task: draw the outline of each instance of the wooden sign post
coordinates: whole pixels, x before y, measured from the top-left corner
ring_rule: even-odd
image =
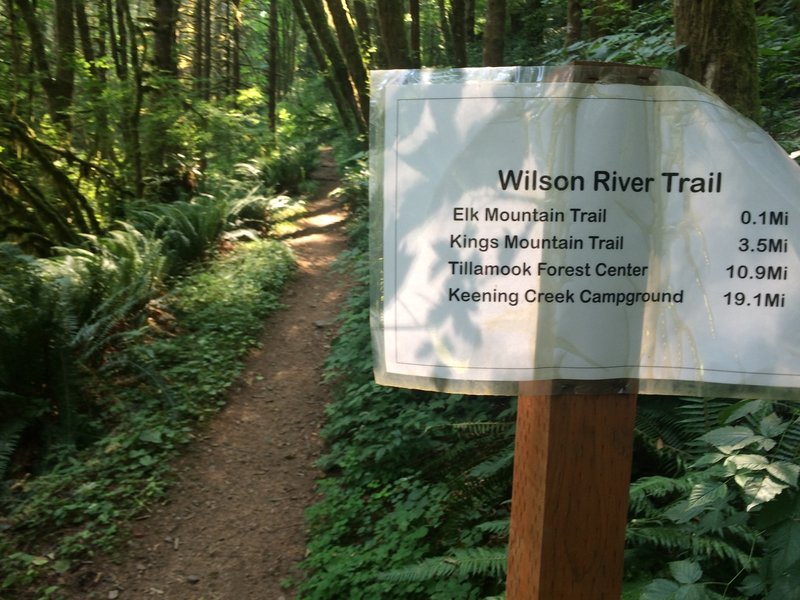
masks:
[[[523,391],[519,398],[516,435],[507,592],[507,600],[619,600],[622,580],[624,539],[626,523],[636,400],[636,390],[624,389],[623,393],[568,393],[555,396],[553,388],[534,394]]]
[[[592,387],[583,393],[578,389],[556,389],[557,382],[523,385],[518,399],[507,581],[507,600],[620,600],[623,575],[624,548],[637,395],[635,382],[612,382],[603,390],[601,382],[578,384]],[[649,84],[652,70],[644,67],[584,63],[580,82],[602,79],[603,71],[613,69],[618,80],[636,85]],[[572,70],[563,72],[571,80]]]

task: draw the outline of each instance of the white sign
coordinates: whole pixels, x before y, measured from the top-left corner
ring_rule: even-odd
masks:
[[[397,77],[372,78],[382,108],[378,147],[373,149],[373,204],[382,241],[376,263],[381,269],[373,322],[378,382],[428,388],[507,392],[508,386],[494,384],[552,379],[589,380],[632,378],[642,381],[642,390],[663,393],[677,384],[726,384],[731,395],[743,395],[754,387],[800,388],[800,256],[800,169],[763,131],[697,86],[468,81],[461,83],[392,83]]]

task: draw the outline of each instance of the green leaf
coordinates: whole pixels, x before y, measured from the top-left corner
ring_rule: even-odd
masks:
[[[721,421],[727,424],[734,422],[744,417],[758,412],[762,410],[767,403],[763,400],[744,400],[731,406],[720,413],[720,417]]]
[[[692,466],[694,468],[702,467],[714,464],[726,458],[727,455],[720,453],[706,453],[699,458]]]
[[[777,461],[767,466],[767,472],[775,478],[787,483],[793,487],[797,487],[798,483],[798,476],[800,476],[800,465],[784,461]]]
[[[752,597],[764,593],[764,583],[762,577],[756,574],[751,574],[744,578],[742,583],[738,588],[740,593],[747,597]]]
[[[700,566],[697,562],[686,560],[669,563],[670,572],[675,580],[683,584],[693,584],[700,580],[703,573]]]
[[[703,505],[690,506],[689,500],[682,500],[672,505],[664,512],[664,516],[676,523],[683,524],[690,522],[705,511],[706,507]]]
[[[788,488],[788,485],[779,483],[767,476],[755,475],[737,474],[734,478],[736,482],[742,489],[749,502],[745,510],[749,511],[758,506],[773,499],[784,490]]]
[[[787,492],[781,494],[778,498],[762,507],[756,516],[754,524],[757,529],[763,530],[779,526],[784,522],[795,517],[800,516],[800,495]]]
[[[774,438],[778,437],[784,433],[790,424],[783,422],[775,413],[771,413],[763,418],[759,423],[759,430],[765,437]]]
[[[664,579],[656,579],[649,584],[645,589],[640,598],[640,600],[674,600],[675,594],[679,588],[679,585],[673,581]]]
[[[162,431],[155,429],[149,429],[144,431],[138,436],[141,441],[157,444],[162,444]]]
[[[735,451],[746,447],[757,442],[763,441],[763,436],[757,435],[748,427],[742,426],[728,426],[713,430],[703,435],[700,439],[716,447],[722,452],[726,454],[730,454]]]
[[[768,537],[767,550],[769,558],[770,570],[773,580],[791,571],[796,571],[800,562],[800,522],[792,520],[787,522],[780,526]]]
[[[53,570],[60,574],[66,573],[71,567],[71,561],[64,559],[60,559],[55,561],[52,566]]]
[[[767,458],[761,455],[753,454],[739,454],[730,456],[725,461],[725,466],[734,466],[736,470],[749,470],[754,471],[767,469],[769,465],[769,462]]]
[[[775,582],[769,589],[769,593],[764,600],[800,600],[800,574],[795,573],[791,573]]]
[[[704,585],[700,584],[693,584],[691,585],[687,585],[681,586],[675,594],[675,600],[706,600],[708,597]]]
[[[727,488],[724,483],[718,484],[711,482],[702,482],[695,485],[690,492],[687,508],[691,509],[696,507],[707,506],[718,500],[725,498],[727,494]]]

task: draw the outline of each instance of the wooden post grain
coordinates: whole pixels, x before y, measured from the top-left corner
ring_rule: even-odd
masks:
[[[636,392],[627,390],[623,393],[570,393],[555,396],[551,391],[532,395],[521,394],[519,398],[515,447],[507,600],[619,600],[623,574],[623,557],[636,404]]]

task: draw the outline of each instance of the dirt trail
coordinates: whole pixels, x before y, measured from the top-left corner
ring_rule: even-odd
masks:
[[[327,393],[321,384],[322,368],[344,292],[339,274],[332,271],[333,260],[345,248],[344,213],[328,193],[337,185],[335,165],[326,153],[321,164],[314,176],[321,185],[307,217],[288,241],[298,257],[299,271],[282,298],[287,307],[266,321],[260,348],[249,358],[240,382],[230,394],[228,405],[177,463],[178,480],[165,503],[133,525],[133,536],[118,558],[102,557],[85,568],[80,585],[74,588],[71,597],[128,600],[160,598],[171,600],[287,600],[293,597],[292,586],[299,579],[296,564],[305,557],[304,509],[314,500],[315,462],[323,446],[318,435]]]

